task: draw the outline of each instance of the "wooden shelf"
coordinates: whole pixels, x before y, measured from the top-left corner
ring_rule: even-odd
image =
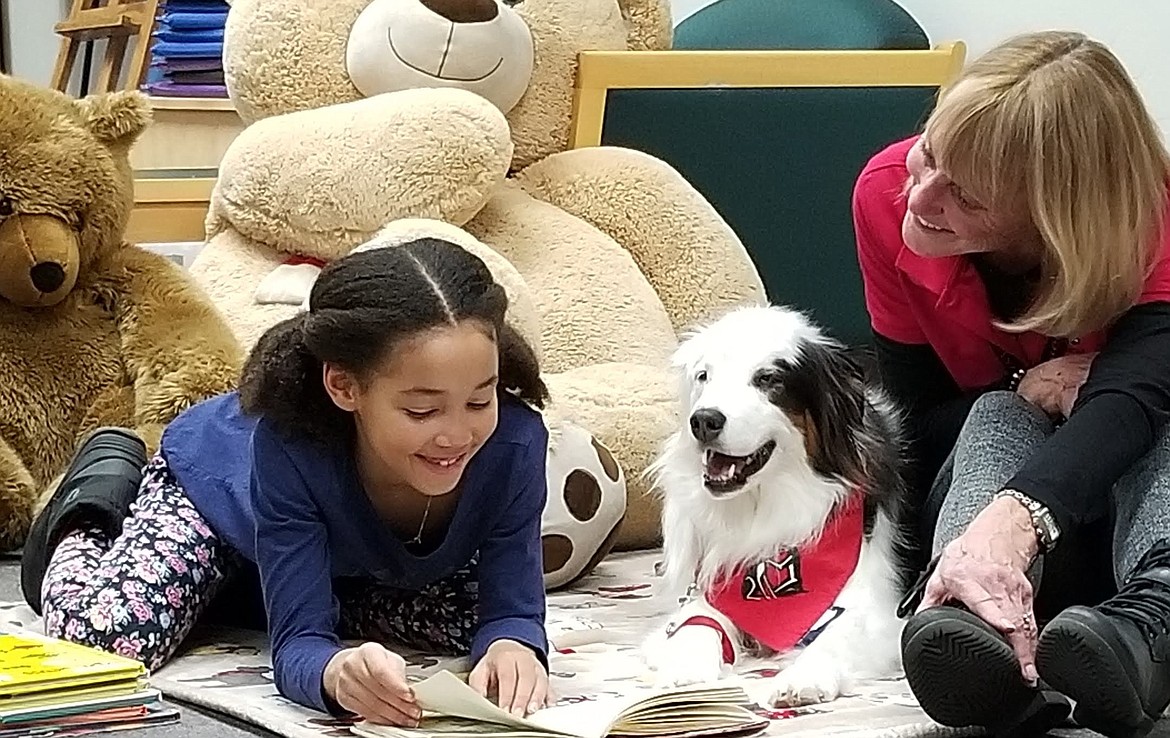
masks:
[[[230,99],[218,98],[187,98],[171,97],[149,96],[150,104],[154,110],[201,111],[226,112],[235,112],[234,104]]]
[[[201,242],[205,239],[204,225],[210,202],[210,196],[215,184],[216,171],[199,168],[135,171],[134,205],[127,228],[126,239],[132,243]]]

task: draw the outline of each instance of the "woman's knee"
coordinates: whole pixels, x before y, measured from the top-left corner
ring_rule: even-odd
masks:
[[[993,390],[983,394],[976,399],[968,415],[966,426],[997,426],[1007,423],[1020,424],[1052,431],[1052,421],[1043,411],[1017,393],[1009,390]]]

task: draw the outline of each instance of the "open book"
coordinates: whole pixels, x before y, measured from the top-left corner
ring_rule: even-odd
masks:
[[[749,698],[741,687],[704,685],[638,693],[624,698],[607,698],[545,708],[526,718],[518,718],[501,709],[448,671],[442,671],[412,686],[424,714],[419,728],[407,729],[359,722],[349,730],[365,738],[419,738],[424,736],[482,738],[603,738],[610,736],[625,738],[692,738],[712,736],[727,738],[752,735],[766,728],[770,722],[748,708]]]

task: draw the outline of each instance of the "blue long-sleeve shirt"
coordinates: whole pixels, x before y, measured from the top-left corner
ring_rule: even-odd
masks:
[[[236,392],[199,403],[172,422],[164,433],[161,449],[177,481],[220,539],[258,566],[268,618],[276,687],[289,700],[328,712],[322,681],[325,664],[343,647],[336,633],[339,607],[331,584],[336,577],[366,576],[399,588],[417,589],[457,571],[478,551],[478,628],[473,639],[471,662],[476,664],[493,641],[506,638],[529,645],[546,664],[547,650],[540,528],[547,492],[545,465],[548,434],[538,413],[507,395],[501,395],[498,428],[468,464],[460,483],[460,497],[444,541],[428,555],[414,556],[381,520],[358,480],[354,458],[346,449],[331,450],[307,440],[290,442],[266,422],[242,414]]]

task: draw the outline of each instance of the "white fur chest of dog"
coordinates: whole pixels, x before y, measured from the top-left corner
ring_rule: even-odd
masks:
[[[678,611],[645,644],[646,657],[663,685],[715,681],[730,666],[756,656],[777,663],[783,670],[763,687],[769,704],[790,706],[827,701],[849,691],[855,680],[895,677],[901,673],[897,608],[907,577],[905,550],[900,536],[904,501],[903,440],[898,415],[878,389],[867,384],[859,367],[801,314],[781,307],[739,309],[688,336],[675,354],[686,425],[671,437],[650,471],[663,498],[664,594],[688,593]]]

